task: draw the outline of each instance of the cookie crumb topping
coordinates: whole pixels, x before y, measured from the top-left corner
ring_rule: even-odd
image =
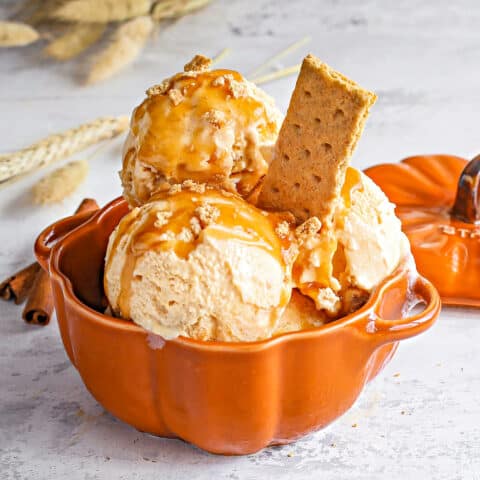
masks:
[[[212,63],[211,59],[202,55],[196,55],[193,59],[184,66],[184,72],[195,72],[204,71],[209,69]]]

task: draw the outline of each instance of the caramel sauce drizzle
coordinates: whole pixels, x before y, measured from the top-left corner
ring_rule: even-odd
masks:
[[[125,235],[132,227],[137,217],[137,211],[134,210],[122,218],[118,226],[113,243],[110,249],[108,257],[106,259],[105,272],[110,269],[116,251],[118,251],[120,242],[125,239]],[[120,293],[118,297],[118,307],[121,312],[125,311],[129,312],[129,301],[127,305],[121,301],[125,297],[130,298],[130,284],[127,284],[126,277],[128,272],[133,270],[134,265],[129,265],[127,269],[124,265],[120,277]],[[104,281],[104,288],[108,298],[108,285],[106,281]],[[126,318],[130,318],[127,315]]]
[[[281,239],[274,230],[278,224],[288,219],[285,214],[279,213],[264,212],[247,203],[239,196],[214,189],[206,189],[204,193],[185,190],[172,194],[165,192],[156,194],[148,204],[131,212],[121,220],[109,256],[106,260],[107,270],[110,266],[113,256],[122,241],[129,241],[125,247],[125,258],[120,277],[120,290],[118,298],[118,313],[125,318],[130,318],[131,287],[138,258],[147,251],[173,251],[180,258],[186,258],[206,236],[219,240],[232,240],[265,250],[283,266],[288,279],[290,266],[285,263],[284,254],[292,245],[292,234]],[[319,289],[332,286],[333,271],[336,263],[337,240],[332,235],[318,235],[312,249],[302,248],[292,268],[294,282],[304,295],[315,298]],[[204,205],[210,205],[219,211],[219,216],[215,221],[203,227],[199,235],[186,241],[181,238],[182,229],[191,229],[190,221],[195,215],[195,209]],[[335,221],[342,223],[351,205],[353,192],[361,187],[361,175],[356,169],[348,168],[341,195],[341,203]],[[314,267],[315,281],[302,284],[298,281],[313,251],[321,260],[319,267]],[[291,291],[287,281],[279,306],[284,307],[290,300]],[[171,217],[162,225],[156,225],[158,212],[171,212]],[[276,312],[272,311],[271,324],[275,324]]]
[[[338,243],[333,233],[327,232],[324,235],[323,232],[316,239],[312,249],[306,248],[301,250],[293,269],[293,277],[298,287],[303,294],[315,299],[319,289],[331,287],[334,280],[334,271],[339,270],[340,260],[334,258],[337,251]],[[338,228],[342,226],[346,216],[352,204],[352,195],[354,191],[362,188],[361,175],[359,171],[351,167],[348,167],[341,193],[341,200],[337,208],[334,221]],[[315,267],[309,267],[314,269],[315,281],[305,283],[301,284],[300,279],[306,265],[310,263],[309,259],[313,253],[321,259],[320,265]]]
[[[173,251],[180,258],[186,258],[206,236],[220,240],[230,240],[243,243],[266,251],[282,265],[287,275],[289,271],[283,256],[284,250],[290,246],[290,239],[280,239],[275,231],[276,226],[285,219],[282,214],[262,212],[236,195],[230,194],[209,188],[205,193],[182,191],[174,194],[160,193],[154,196],[150,202],[122,219],[107,262],[107,270],[111,263],[113,254],[122,240],[128,239],[128,243],[125,247],[125,259],[120,277],[120,290],[117,302],[119,312],[123,318],[130,318],[131,288],[137,261],[146,251]],[[199,235],[186,241],[180,235],[183,229],[191,227],[190,221],[195,215],[195,208],[209,204],[219,211],[219,217],[213,222],[204,226]],[[156,225],[157,212],[170,212],[171,216],[162,226]],[[290,290],[287,282],[282,294],[281,306],[286,306],[290,297]]]
[[[188,179],[199,183],[222,184],[231,171],[243,174],[233,179],[240,193],[249,192],[257,183],[260,177],[265,173],[268,166],[254,149],[237,165],[232,165],[235,161],[235,144],[232,151],[232,138],[217,138],[218,146],[212,140],[212,135],[220,129],[203,117],[214,111],[225,112],[225,117],[219,124],[235,123],[235,131],[244,131],[246,145],[241,148],[248,152],[253,142],[250,130],[253,125],[259,137],[275,139],[278,129],[275,120],[270,120],[264,102],[249,95],[233,95],[229,79],[225,80],[225,75],[244,86],[245,81],[238,72],[227,70],[215,70],[200,73],[194,76],[187,74],[179,74],[171,79],[168,90],[164,94],[154,95],[146,99],[134,112],[131,128],[135,140],[131,145],[140,160],[151,166],[163,175],[179,183]],[[180,95],[178,103],[172,101],[167,93],[174,90]],[[265,163],[259,170],[259,162]]]

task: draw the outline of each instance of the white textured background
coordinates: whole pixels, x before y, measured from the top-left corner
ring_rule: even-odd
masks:
[[[365,391],[355,406],[334,424],[289,446],[271,448],[247,457],[214,457],[179,441],[158,439],[138,432],[104,412],[85,389],[64,352],[55,323],[42,330],[22,324],[19,308],[5,303],[0,304],[0,479],[31,479],[63,478],[76,479],[116,478],[121,479],[311,478],[334,479],[480,479],[480,311],[446,308],[433,331],[402,344],[393,361]],[[343,0],[317,1],[217,0],[207,9],[160,30],[131,70],[104,84],[86,88],[78,85],[82,70],[77,64],[55,65],[39,56],[40,47],[0,52],[0,153],[19,148],[42,137],[103,115],[127,113],[141,100],[145,88],[180,69],[194,53],[213,55],[228,46],[233,52],[221,65],[247,73],[275,53],[306,35],[312,35],[311,43],[283,61],[284,66],[294,65],[310,51],[379,95],[353,162],[359,168],[419,153],[451,153],[469,157],[479,153],[480,67],[480,2],[476,0],[375,1]],[[93,196],[102,204],[121,193],[116,171],[120,168],[121,139],[108,144],[92,159],[90,176],[79,192],[58,207],[32,207],[28,186],[40,175],[35,175],[0,190],[0,274],[1,278],[32,259],[32,244],[37,233],[49,223],[72,212],[82,197]],[[264,86],[285,111],[295,79],[291,77]],[[2,1],[0,12],[7,13],[15,1]]]

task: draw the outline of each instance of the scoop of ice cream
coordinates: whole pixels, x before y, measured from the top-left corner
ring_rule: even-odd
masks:
[[[132,320],[146,329],[168,338],[180,335],[206,340],[237,341],[252,341],[270,337],[290,299],[291,289],[291,268],[286,260],[288,245],[276,232],[277,225],[285,222],[279,215],[263,213],[237,195],[211,189],[186,181],[183,186],[176,185],[168,192],[157,194],[146,204],[133,210],[123,218],[110,237],[106,258],[104,288],[111,307],[116,315]]]
[[[297,289],[293,289],[291,297],[273,333],[274,336],[285,333],[303,330],[318,327],[331,320],[325,312],[317,309],[313,300],[299,292]]]
[[[293,270],[294,282],[301,292],[315,301],[317,309],[325,311],[330,316],[335,318],[357,309],[367,300],[372,289],[393,272],[409,251],[408,240],[401,230],[401,221],[395,216],[394,208],[380,188],[364,174],[349,166],[332,227],[317,225],[317,231],[301,231],[304,226],[300,226],[297,235],[301,244]]]
[[[153,193],[187,180],[216,185],[245,197],[249,195],[267,171],[283,117],[269,96],[235,71],[225,70],[208,70],[209,60],[198,56],[190,63],[185,66],[186,71],[175,75],[147,91],[147,98],[133,112],[129,135],[125,143],[121,176],[125,197],[131,205],[138,206],[147,201]]]

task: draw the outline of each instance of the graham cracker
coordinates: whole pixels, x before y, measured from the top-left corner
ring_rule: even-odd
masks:
[[[300,223],[313,216],[317,216],[327,226],[332,220],[335,207],[340,194],[351,155],[362,132],[369,109],[376,99],[376,95],[364,89],[341,74],[335,71],[312,55],[308,55],[304,60],[277,143],[274,158],[265,177],[260,195],[258,204],[264,208],[278,210],[290,210]]]

